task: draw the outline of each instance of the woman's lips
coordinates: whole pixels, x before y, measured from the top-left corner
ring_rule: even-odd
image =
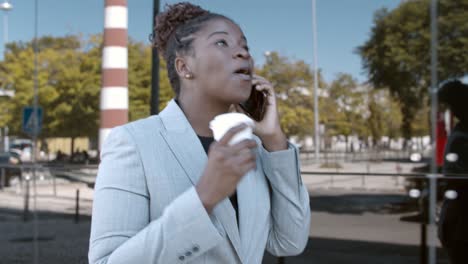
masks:
[[[233,74],[238,78],[240,78],[242,80],[246,81],[250,81],[252,80],[252,76],[248,74],[238,73]]]

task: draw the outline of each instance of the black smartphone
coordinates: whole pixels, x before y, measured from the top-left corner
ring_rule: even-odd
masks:
[[[252,90],[250,96],[247,101],[240,104],[239,105],[246,113],[247,115],[256,121],[259,122],[262,120],[266,111],[267,103],[267,93],[263,91],[259,91],[255,89],[255,86],[252,86]]]

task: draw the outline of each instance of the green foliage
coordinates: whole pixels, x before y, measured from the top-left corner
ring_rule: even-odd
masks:
[[[133,121],[150,116],[151,85],[152,79],[151,75],[152,61],[151,62],[152,53],[151,46],[143,43],[130,40],[128,46],[129,66],[128,70],[129,104],[129,121]],[[167,76],[166,65],[165,60],[160,60],[159,76],[159,110],[163,109],[174,95]]]
[[[172,88],[169,79],[166,68],[166,63],[164,60],[160,59],[160,68],[159,73],[160,77],[159,84],[160,88],[159,97],[159,109],[160,111],[166,107],[168,103],[175,95],[175,93]]]
[[[49,137],[58,136],[69,137],[83,136],[96,137],[98,124],[97,120],[99,112],[95,111],[98,106],[100,79],[100,45],[92,40],[85,41],[78,36],[68,36],[64,37],[44,37],[38,40],[39,51],[38,56],[38,104],[44,108],[44,115],[42,137]],[[0,80],[3,87],[11,84],[15,91],[15,97],[2,102],[8,111],[1,121],[10,126],[12,134],[21,134],[22,107],[32,105],[34,81],[34,56],[31,42],[27,43],[13,43],[8,45],[5,59],[0,65]]]
[[[396,138],[401,136],[401,130],[402,116],[398,102],[391,96],[388,90],[378,89],[371,89],[367,92],[368,100],[368,106],[369,116],[366,122],[369,130],[369,134],[372,138],[375,145],[382,136],[387,136],[391,138]]]
[[[328,90],[331,103],[337,111],[333,121],[329,122],[328,127],[333,130],[333,134],[337,134],[347,136],[354,134],[362,135],[366,133],[367,126],[365,120],[366,109],[365,104],[365,92],[358,82],[348,74],[341,73],[337,75],[336,79],[332,82]]]
[[[128,46],[129,56],[129,120],[132,121],[146,117],[150,115],[151,83],[152,79],[151,74],[152,63],[151,61],[152,53],[151,46],[138,42],[130,41]],[[165,61],[160,59],[159,78],[159,111],[163,109],[174,96],[174,92],[173,92],[168,79]]]
[[[44,108],[44,123],[41,137],[84,137],[96,138],[99,127],[99,100],[101,84],[102,35],[95,35],[87,38],[79,36],[53,37],[45,37],[38,40],[40,44],[38,79],[39,103]],[[367,90],[348,74],[339,74],[329,87],[319,74],[319,99],[320,123],[325,124],[327,129],[327,135],[357,135],[364,136],[371,135],[375,138],[379,138],[383,135],[397,136],[401,123],[400,105],[393,100],[388,93]],[[257,69],[257,73],[271,81],[276,90],[281,124],[287,135],[301,138],[314,134],[313,75],[309,65],[302,61],[292,61],[274,52],[267,59],[266,63]],[[16,93],[14,98],[0,98],[0,126],[9,125],[12,134],[21,135],[22,107],[32,104],[33,90],[33,46],[29,43],[9,43],[5,60],[0,63],[0,86],[5,87],[13,87]],[[151,78],[151,46],[130,40],[128,45],[129,57],[129,121],[146,117],[150,114]],[[160,111],[174,95],[167,76],[166,63],[161,59],[160,66]],[[414,129],[422,131],[421,125],[428,120],[423,118],[414,124]]]
[[[402,131],[404,136],[408,138],[414,135],[414,125],[415,117],[421,115],[420,111],[428,101],[430,81],[430,0],[425,0],[405,1],[392,11],[385,9],[376,12],[371,35],[368,41],[358,49],[358,53],[362,56],[363,64],[369,75],[370,81],[374,87],[389,89],[394,97],[398,99],[403,116]],[[439,31],[439,43],[438,52],[439,60],[438,75],[440,80],[462,76],[467,74],[468,64],[468,54],[465,50],[468,44],[468,16],[465,12],[468,8],[468,0],[440,0],[439,5],[438,27]]]
[[[270,81],[275,88],[277,99],[281,125],[285,133],[289,136],[295,135],[301,137],[313,134],[314,115],[313,114],[313,95],[312,91],[313,83],[313,74],[309,66],[303,61],[297,61],[293,62],[273,51],[268,57],[266,62],[263,67],[257,70],[257,74],[261,75]],[[326,87],[321,77],[319,79],[319,87]]]
[[[129,41],[128,46],[128,59],[129,63],[128,68],[129,74],[128,78],[129,96],[129,121],[137,120],[149,116],[150,112],[151,84],[151,48],[147,45],[140,43]]]
[[[38,39],[39,52],[38,57],[38,90],[39,104],[44,110],[43,130],[40,137],[83,137],[97,138],[99,126],[99,100],[101,85],[102,35],[93,35],[86,39],[80,36],[52,37],[48,36]],[[5,59],[0,64],[0,86],[14,88],[16,95],[12,98],[0,97],[0,126],[9,125],[11,134],[21,135],[22,108],[32,104],[34,82],[33,78],[34,74],[33,47],[31,42],[9,43]],[[148,116],[150,111],[151,65],[151,46],[129,40],[129,55],[129,117],[131,121]],[[161,60],[160,75],[160,109],[166,105],[173,95],[166,73],[165,62]]]

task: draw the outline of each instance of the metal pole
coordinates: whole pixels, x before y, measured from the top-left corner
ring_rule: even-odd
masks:
[[[0,189],[1,189],[5,188],[7,184],[6,179],[5,172],[5,168],[1,168],[0,170],[1,170],[0,187]]]
[[[55,174],[52,174],[53,186],[53,194],[55,198],[57,195],[56,181],[56,177]]]
[[[431,87],[431,120],[432,134],[431,138],[432,148],[431,175],[429,175],[429,225],[428,223],[429,231],[429,241],[428,264],[435,264],[436,258],[436,239],[437,239],[435,223],[436,201],[436,176],[437,171],[436,156],[436,133],[437,111],[438,97],[437,99],[438,75],[437,73],[438,57],[437,49],[438,45],[437,12],[437,0],[432,0],[431,3]]]
[[[4,59],[5,61],[6,49],[6,45],[8,42],[8,12],[12,9],[12,5],[7,2],[4,2],[2,6],[2,10],[4,11],[3,26],[4,35],[3,36],[4,55]],[[4,151],[7,152],[9,151],[9,145],[8,130],[8,126],[5,126],[4,131]]]
[[[8,132],[9,134],[9,130],[8,126],[5,126],[4,131],[4,151],[7,152],[9,151],[9,137]]]
[[[157,49],[153,44],[152,49],[152,75],[151,98],[151,102],[150,109],[151,115],[156,115],[159,111],[159,58]],[[155,28],[156,24],[156,17],[159,12],[159,0],[154,0],[153,9],[153,23],[152,38],[154,39],[156,36]]]
[[[6,12],[9,12],[5,10],[4,13],[4,37],[3,35],[4,41],[4,55],[6,52],[6,45],[8,42],[8,13]]]
[[[26,178],[26,187],[24,199],[24,205],[23,216],[23,220],[24,222],[28,221],[29,217],[29,202],[30,190],[30,186],[29,179]]]
[[[427,190],[427,185],[424,181],[422,188],[422,196],[420,197],[419,204],[420,209],[421,213],[420,238],[420,264],[426,264],[428,255],[427,254],[427,227],[426,223],[427,219],[427,198],[425,192],[426,188]]]
[[[37,117],[38,113],[38,0],[35,0],[34,27],[34,38],[33,42],[34,52],[34,85],[33,108],[33,117],[32,156],[33,169],[32,173],[33,185],[33,244],[33,252],[34,264],[38,264],[38,227],[37,204],[37,197],[36,174],[36,151],[37,143],[36,145],[38,130],[38,121]]]
[[[315,138],[315,158],[317,165],[320,160],[319,153],[320,155],[320,146],[319,127],[319,123],[318,100],[318,78],[317,47],[317,36],[316,13],[316,0],[312,0],[312,6],[313,12],[312,10],[313,24],[313,42],[314,56],[313,60],[314,66],[313,64],[314,72],[314,116]]]
[[[80,192],[78,188],[76,191],[76,200],[75,215],[75,223],[78,223],[79,221],[79,200]]]
[[[7,0],[0,4],[0,9],[4,11],[4,16],[3,20],[4,24],[3,27],[4,33],[3,31],[4,51],[4,55],[6,52],[6,45],[8,41],[8,12],[12,10],[13,8],[13,7],[9,2],[8,0]]]
[[[24,170],[23,166],[20,166],[20,171],[19,184],[16,185],[16,194],[21,194],[23,190],[23,183],[24,179],[23,174],[24,176]]]

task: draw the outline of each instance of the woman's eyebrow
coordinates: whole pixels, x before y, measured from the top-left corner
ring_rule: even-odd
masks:
[[[208,35],[207,39],[208,39],[212,36],[216,34],[222,34],[229,35],[227,32],[223,31],[218,31],[214,32],[209,35]]]
[[[229,33],[225,31],[216,31],[214,32],[209,35],[208,35],[207,39],[208,39],[212,36],[218,34],[222,34],[229,35]],[[241,36],[242,40],[245,40],[243,41],[247,42],[247,40],[245,36],[243,35]]]

